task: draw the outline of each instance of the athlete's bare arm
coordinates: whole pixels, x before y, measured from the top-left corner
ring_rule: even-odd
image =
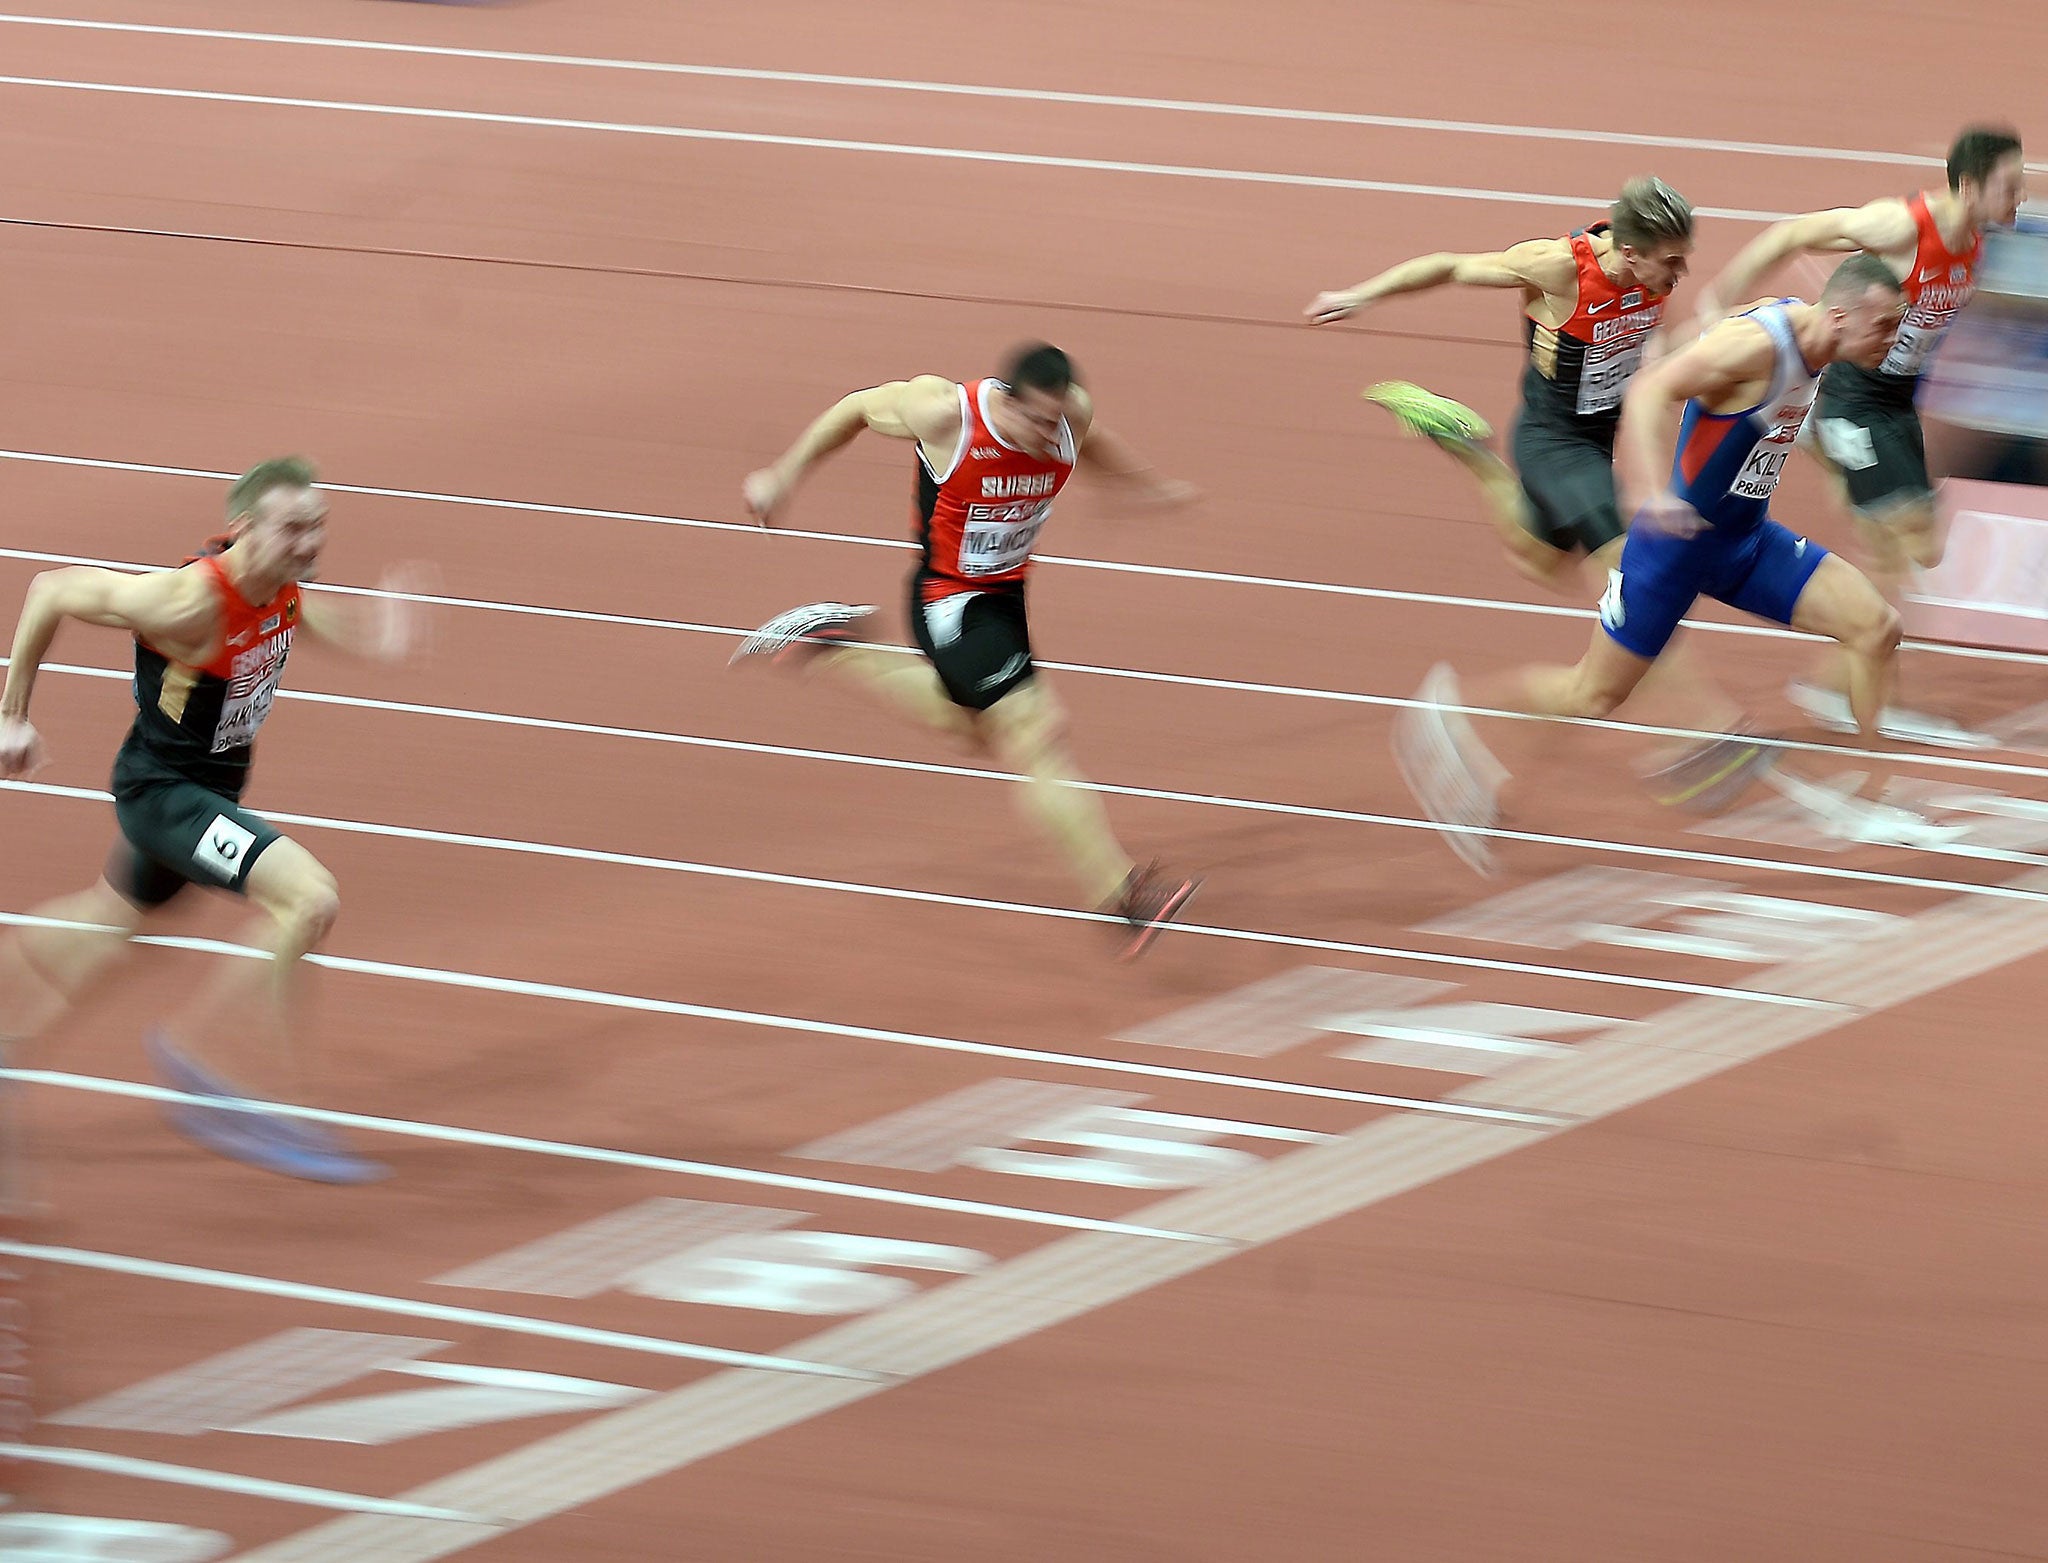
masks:
[[[767,526],[813,464],[849,443],[864,430],[920,442],[937,466],[944,467],[961,435],[961,415],[955,382],[933,374],[892,382],[850,393],[817,418],[773,465],[753,472],[744,480],[743,491],[748,510],[761,525]]]
[[[1914,249],[1918,233],[1905,200],[1888,196],[1859,207],[1832,209],[1810,213],[1773,225],[1745,246],[1700,296],[1698,313],[1703,323],[1730,313],[1730,301],[1749,298],[1778,267],[1795,255],[1867,251],[1894,263]]]
[[[1526,241],[1501,252],[1463,254],[1443,252],[1421,256],[1399,264],[1349,289],[1319,294],[1303,311],[1310,323],[1323,324],[1343,319],[1382,299],[1401,294],[1423,291],[1449,284],[1498,289],[1520,288],[1527,307],[1543,301],[1556,316],[1553,325],[1568,319],[1577,300],[1576,265],[1568,240],[1548,238]]]
[[[200,662],[211,656],[221,625],[218,602],[208,585],[189,571],[159,572],[141,576],[90,567],[72,567],[41,573],[32,580],[15,633],[0,708],[0,776],[11,778],[27,774],[42,763],[41,743],[27,717],[38,671],[65,619],[128,631],[145,639],[167,655]]]
[[[388,665],[404,661],[422,651],[425,639],[425,612],[418,599],[439,594],[439,576],[427,565],[415,563],[394,567],[378,582],[379,597],[339,600],[302,592],[299,624],[313,641],[351,657]]]
[[[1635,377],[1625,395],[1616,451],[1616,467],[1625,505],[1648,523],[1685,534],[1697,529],[1699,521],[1671,492],[1670,477],[1675,458],[1678,422],[1686,401],[1697,398],[1708,411],[1727,411],[1749,406],[1767,389],[1776,351],[1768,332],[1754,320],[1743,318],[1722,321],[1696,340]]]
[[[1110,478],[1127,487],[1149,505],[1166,506],[1188,503],[1199,495],[1190,483],[1163,478],[1122,439],[1097,421],[1092,399],[1080,386],[1070,389],[1067,418],[1077,446],[1077,461],[1099,476]]]

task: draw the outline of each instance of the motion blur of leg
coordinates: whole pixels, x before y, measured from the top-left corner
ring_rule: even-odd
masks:
[[[933,638],[924,607],[916,607],[927,656],[918,660],[853,640],[849,626],[872,609],[821,603],[776,616],[744,641],[732,660],[756,656],[806,676],[822,676],[878,701],[928,730],[959,740],[1020,775],[1019,808],[1075,876],[1091,906],[1120,919],[1126,928],[1120,952],[1126,960],[1142,952],[1196,892],[1200,882],[1136,863],[1117,840],[1098,796],[1085,786],[1065,741],[1065,712],[1032,669],[1020,598],[968,592],[949,624],[944,644]]]
[[[249,872],[244,891],[264,915],[245,932],[242,942],[265,953],[259,959],[230,958],[199,996],[174,1020],[151,1033],[150,1047],[161,1076],[176,1090],[220,1101],[183,1104],[169,1114],[174,1127],[216,1152],[289,1176],[330,1183],[362,1183],[384,1177],[389,1169],[349,1152],[337,1138],[313,1124],[267,1111],[273,1100],[303,1098],[306,1083],[295,1036],[303,958],[325,939],[340,911],[339,892],[332,875],[302,845],[281,837],[270,845]],[[230,1079],[261,1080],[270,1088],[258,1098]],[[222,1075],[210,1061],[235,1055],[234,1076]]]
[[[104,878],[88,890],[39,905],[29,915],[53,926],[24,925],[0,944],[0,1045],[23,1045],[45,1031],[119,963],[146,913],[121,894]]]

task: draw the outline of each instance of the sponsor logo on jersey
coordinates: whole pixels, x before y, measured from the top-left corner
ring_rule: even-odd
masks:
[[[1654,307],[1622,314],[1595,323],[1592,340],[1596,344],[1602,344],[1622,336],[1649,332],[1654,329],[1661,317],[1661,308]]]
[[[1643,303],[1643,290],[1637,289],[1625,293],[1621,300],[1621,307],[1625,310],[1635,309]]]
[[[983,477],[980,481],[981,498],[994,499],[1048,495],[1055,492],[1058,474],[1047,472],[1017,475]]]

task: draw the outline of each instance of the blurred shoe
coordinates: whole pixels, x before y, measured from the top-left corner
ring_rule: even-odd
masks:
[[[1398,713],[1394,725],[1394,755],[1404,781],[1453,851],[1479,874],[1489,876],[1496,872],[1491,848],[1484,835],[1496,827],[1499,817],[1498,794],[1509,774],[1476,737],[1463,713],[1452,709],[1460,703],[1455,673],[1444,663],[1431,669],[1411,706]]]
[[[821,602],[793,608],[771,618],[742,641],[729,660],[730,666],[750,657],[765,657],[778,666],[797,654],[837,644],[851,644],[854,638],[847,627],[852,623],[877,611],[873,607],[831,602]]]
[[[1998,747],[1994,737],[1973,731],[1952,720],[1900,707],[1886,707],[1880,716],[1879,734],[1897,741],[1954,749],[1978,749]],[[1786,692],[1789,700],[1820,727],[1839,734],[1854,734],[1859,731],[1846,695],[1800,679],[1788,684]]]
[[[1471,448],[1490,438],[1493,430],[1475,410],[1410,382],[1388,380],[1362,391],[1362,398],[1389,411],[1407,432],[1442,446]]]
[[[1122,919],[1126,926],[1117,959],[1128,962],[1142,954],[1199,890],[1202,880],[1165,871],[1157,861],[1131,871],[1121,890],[1105,910]]]
[[[1650,772],[1646,779],[1654,797],[1664,805],[1703,814],[1719,813],[1727,808],[1777,764],[1782,754],[1776,742],[1766,735],[1743,728],[1693,744],[1672,761]]]
[[[280,1175],[329,1184],[352,1185],[377,1181],[389,1175],[389,1168],[355,1154],[321,1126],[277,1114],[269,1104],[250,1098],[179,1051],[161,1029],[151,1031],[145,1043],[163,1084],[188,1096],[218,1098],[220,1106],[197,1103],[166,1103],[165,1118],[177,1132],[212,1152]]]

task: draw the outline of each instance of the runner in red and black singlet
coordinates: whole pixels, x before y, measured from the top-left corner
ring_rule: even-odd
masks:
[[[286,1028],[291,965],[322,941],[339,908],[335,880],[310,852],[241,805],[254,749],[298,631],[361,655],[393,661],[407,649],[407,613],[390,596],[376,609],[316,606],[299,588],[316,573],[327,511],[308,463],[287,457],[253,469],[229,490],[229,531],[175,570],[136,576],[91,567],[56,570],[36,577],[24,606],[0,703],[0,776],[25,776],[40,763],[41,744],[26,715],[40,665],[64,619],[127,630],[134,638],[136,716],[114,765],[112,788],[120,835],[100,883],[36,911],[37,919],[0,947],[0,1043],[21,1043],[50,1025],[110,967],[146,918],[195,883],[243,895],[264,913],[249,942],[271,950],[279,969],[234,959],[213,991],[174,1025],[153,1030],[150,1046],[167,1085],[198,1098],[243,1099],[245,1093],[187,1055],[193,1035],[219,1042]],[[323,1130],[279,1115],[230,1110],[200,1100],[172,1109],[175,1126],[212,1149],[273,1171],[327,1182],[359,1182],[382,1173]]]
[[[1943,545],[1916,399],[1921,377],[1951,322],[1972,294],[1984,230],[2013,223],[2026,188],[2023,152],[2017,135],[2000,127],[1964,130],[1948,152],[1946,190],[1880,198],[1865,205],[1816,212],[1775,224],[1742,249],[1701,300],[1702,317],[1713,319],[1744,304],[1782,263],[1796,255],[1860,250],[1882,257],[1904,290],[1909,309],[1894,349],[1875,370],[1837,363],[1823,376],[1810,429],[1814,446],[1853,515],[1871,579],[1895,606],[1911,571],[1939,564]],[[1812,682],[1796,680],[1787,693],[1819,724],[1843,733],[1857,730],[1845,693],[1847,668],[1836,658]],[[1894,706],[1886,711],[1881,730],[1889,737],[1953,747],[1972,747],[1980,740],[1953,721]]]
[[[917,470],[916,525],[922,567],[918,580],[919,599],[929,602],[960,591],[1023,583],[1029,571],[1032,551],[1056,499],[1073,472],[1077,454],[1073,432],[1063,415],[1049,452],[1026,451],[1010,445],[990,425],[989,401],[1003,390],[1002,382],[986,378],[955,387],[962,433],[948,462],[935,469],[920,447]]]
[[[1646,177],[1629,181],[1610,208],[1608,219],[1565,236],[1526,241],[1498,253],[1424,255],[1391,268],[1351,289],[1319,295],[1305,311],[1312,323],[1335,322],[1384,300],[1449,284],[1519,291],[1526,351],[1511,467],[1483,443],[1492,432],[1474,410],[1406,382],[1388,382],[1366,393],[1415,433],[1431,439],[1474,475],[1488,500],[1489,517],[1520,570],[1554,589],[1569,591],[1584,559],[1603,577],[1618,553],[1624,525],[1615,497],[1612,466],[1615,435],[1627,386],[1644,362],[1673,286],[1685,275],[1694,237],[1690,204],[1662,180]]]
[[[882,699],[923,725],[967,741],[1023,774],[1023,809],[1064,857],[1093,904],[1122,923],[1124,956],[1137,955],[1194,892],[1196,880],[1136,864],[1115,838],[1096,794],[1082,786],[1064,743],[1064,715],[1033,664],[1025,601],[1032,553],[1067,480],[1082,461],[1162,504],[1188,498],[1186,486],[1162,481],[1094,419],[1092,404],[1060,350],[1041,344],[1018,352],[1002,376],[959,383],[929,375],[854,392],[814,422],[778,462],[747,477],[744,496],[753,515],[767,525],[812,464],[868,429],[917,442],[915,527],[921,555],[910,585],[910,620],[923,666],[854,640],[847,626],[874,609],[838,603],[813,603],[775,616],[741,644],[733,660],[757,656],[816,668]]]

